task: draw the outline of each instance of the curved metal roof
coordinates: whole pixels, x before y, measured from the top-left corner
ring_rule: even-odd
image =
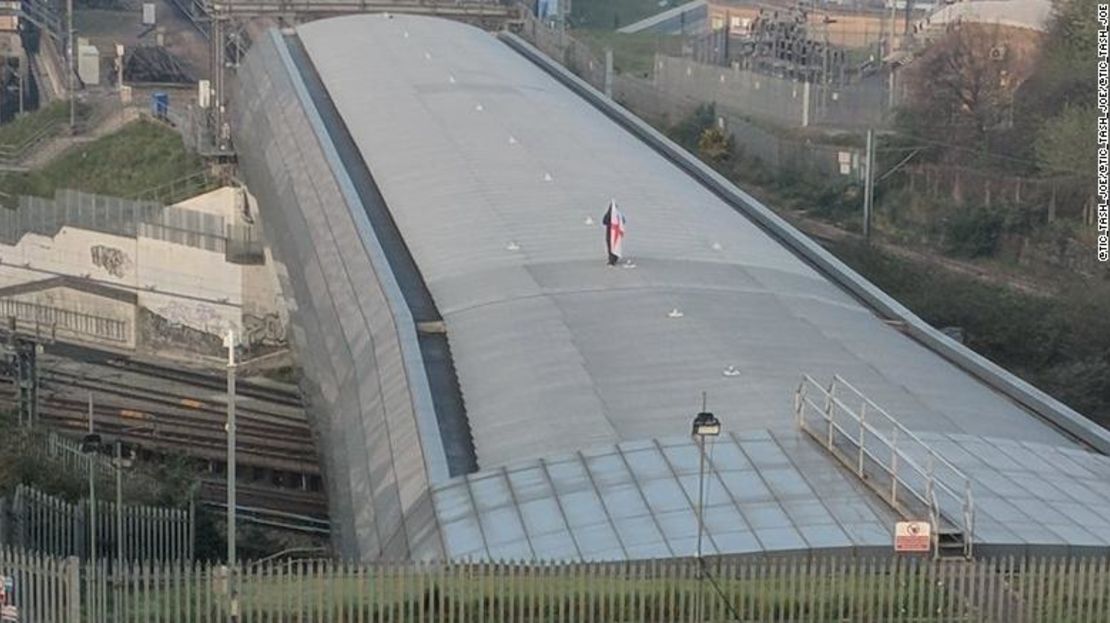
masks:
[[[377,184],[443,316],[481,468],[599,445],[682,434],[704,390],[727,428],[743,431],[788,425],[792,392],[802,373],[845,376],[912,429],[977,434],[1005,431],[1014,439],[1068,444],[1055,430],[887,324],[713,194],[488,33],[453,22],[405,16],[368,15],[312,22],[296,30]],[[606,268],[600,217],[610,197],[615,197],[628,219],[626,251],[636,268]],[[741,372],[737,377],[722,374],[731,365]]]
[[[324,458],[336,537],[343,551],[364,558],[619,559],[691,555],[697,451],[686,435],[703,390],[727,431],[711,450],[706,553],[757,553],[889,547],[893,514],[869,489],[794,427],[791,401],[802,374],[843,377],[966,473],[978,504],[975,547],[1106,547],[1110,539],[1097,520],[1110,510],[1110,458],[1085,451],[1029,411],[881,318],[808,262],[687,174],[549,75],[490,35],[463,25],[434,19],[377,15],[322,20],[296,29],[310,67],[290,34],[257,41],[241,70],[236,142],[279,267]],[[429,331],[403,292],[414,271],[397,271],[391,254],[409,252],[443,322],[454,363],[480,470],[452,478],[420,336]],[[626,249],[634,267],[606,268],[600,214],[614,196],[629,219]],[[386,208],[404,243],[381,244],[382,213],[368,218],[367,197]],[[372,196],[357,190],[371,176]]]

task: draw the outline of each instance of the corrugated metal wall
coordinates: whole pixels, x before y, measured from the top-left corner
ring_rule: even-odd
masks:
[[[258,197],[265,235],[273,249],[284,294],[290,310],[293,342],[306,375],[312,417],[322,453],[337,550],[346,556],[364,559],[439,558],[443,553],[428,484],[447,474],[412,318],[357,197],[295,69],[281,36],[275,32],[255,43],[239,73],[235,129],[241,167],[254,196]]]

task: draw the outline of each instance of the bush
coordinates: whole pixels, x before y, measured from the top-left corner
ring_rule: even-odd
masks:
[[[996,253],[1006,222],[1005,214],[997,209],[973,208],[956,212],[943,222],[943,242],[945,250],[953,256],[971,258],[992,256]]]
[[[711,104],[703,104],[698,107],[695,112],[670,128],[668,134],[670,138],[692,153],[698,153],[699,143],[706,130],[715,127],[716,119],[715,106]]]
[[[1074,279],[1053,297],[1039,296],[988,284],[976,279],[937,270],[892,257],[875,248],[857,242],[834,245],[833,251],[842,260],[935,327],[955,326],[964,328],[967,346],[1021,377],[1104,426],[1110,426],[1110,315],[1105,313],[1105,302],[1110,299],[1110,282]]]
[[[732,135],[714,126],[703,130],[698,142],[698,155],[702,160],[719,169],[723,167],[732,159],[734,152]]]

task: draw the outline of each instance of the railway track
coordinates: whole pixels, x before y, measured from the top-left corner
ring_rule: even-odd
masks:
[[[123,373],[131,373],[149,378],[184,384],[196,389],[204,388],[219,392],[226,390],[226,377],[223,373],[180,366],[171,366],[126,356],[117,353],[72,344],[54,343],[46,346],[47,356],[82,364],[99,366],[107,370],[113,370]],[[302,405],[298,391],[294,388],[286,388],[260,384],[240,378],[237,383],[237,395],[242,398],[252,398],[272,404],[279,404],[300,409]]]
[[[122,358],[118,354],[53,343],[38,359],[38,421],[74,439],[87,433],[90,394],[95,430],[109,440],[118,439],[148,459],[170,454],[190,456],[203,462],[201,499],[214,508],[225,502],[226,444],[226,376]],[[319,533],[327,530],[327,507],[312,430],[295,389],[238,379],[236,390],[238,490],[239,505],[262,524]],[[0,365],[0,403],[15,404],[15,387],[12,370]]]
[[[65,432],[81,435],[87,430],[88,396],[93,395],[93,413],[97,430],[146,449],[181,453],[219,463],[226,459],[226,407],[186,387],[158,387],[139,379],[126,380],[106,379],[47,368],[40,374],[39,415],[42,420]],[[238,463],[242,465],[319,475],[318,462],[310,428],[304,414],[285,407],[275,410],[259,400],[237,406]],[[11,379],[0,377],[0,385],[12,386]]]
[[[271,509],[280,508],[280,512],[295,516],[300,516],[326,522],[328,514],[326,497],[322,491],[315,491],[292,488],[279,488],[241,483],[236,486],[237,505],[250,508]],[[225,481],[217,478],[205,478],[201,480],[200,499],[213,505],[220,505],[226,502],[227,493]]]

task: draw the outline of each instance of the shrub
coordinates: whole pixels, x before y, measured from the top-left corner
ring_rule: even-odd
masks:
[[[944,221],[943,233],[945,250],[951,255],[970,258],[993,256],[996,252],[1006,221],[1004,213],[995,209],[974,208],[966,210],[958,211]]]

